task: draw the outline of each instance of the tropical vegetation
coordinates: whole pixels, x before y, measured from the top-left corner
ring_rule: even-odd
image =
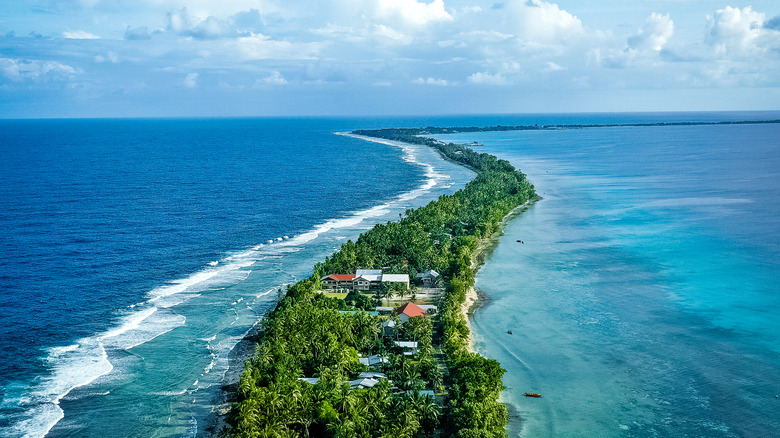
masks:
[[[238,385],[237,400],[230,419],[232,437],[417,437],[432,436],[438,427],[446,437],[504,437],[508,411],[498,400],[503,385],[501,379],[504,371],[498,362],[468,351],[469,330],[462,309],[468,289],[473,287],[475,271],[473,261],[480,242],[497,232],[504,217],[518,206],[537,198],[532,185],[508,162],[463,146],[419,136],[422,129],[355,131],[363,135],[423,144],[436,148],[444,157],[475,170],[477,176],[457,193],[442,196],[422,208],[410,210],[399,221],[379,224],[314,267],[312,276],[288,287],[274,310],[264,317],[256,355],[248,362]],[[385,272],[414,274],[432,269],[441,273],[447,288],[436,319],[416,317],[403,324],[396,336],[417,342],[417,351],[409,355],[380,332],[381,317],[364,312],[376,302],[359,293],[349,293],[344,301],[319,294],[321,276],[383,266]],[[372,387],[356,387],[348,382],[369,369],[358,358],[373,355],[384,359],[378,368],[387,376]],[[303,376],[319,378],[314,384],[301,380]],[[437,360],[437,350],[443,351],[444,361]],[[389,290],[381,293],[391,295],[398,292]]]

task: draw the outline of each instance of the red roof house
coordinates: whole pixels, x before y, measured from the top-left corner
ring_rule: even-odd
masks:
[[[400,315],[401,322],[407,322],[409,318],[420,316],[424,316],[426,311],[417,305],[411,302],[409,302],[396,309],[396,313]]]
[[[344,288],[351,289],[353,279],[357,276],[346,274],[332,274],[327,276],[326,276],[321,279],[321,284],[324,289],[333,289]]]

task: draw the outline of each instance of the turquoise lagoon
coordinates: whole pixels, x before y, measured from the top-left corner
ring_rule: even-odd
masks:
[[[656,436],[761,437],[778,436],[780,417],[780,290],[780,125],[729,125],[725,126],[656,126],[445,135],[444,141],[481,141],[484,151],[506,159],[525,171],[543,199],[507,224],[502,237],[477,276],[477,287],[483,299],[472,320],[477,351],[501,362],[506,371],[503,398],[511,407],[510,436],[535,437],[633,437]],[[541,392],[542,399],[525,398],[524,392]]]

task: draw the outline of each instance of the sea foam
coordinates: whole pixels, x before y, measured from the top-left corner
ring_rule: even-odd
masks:
[[[420,166],[424,171],[425,179],[417,188],[404,192],[387,202],[337,218],[328,219],[310,230],[293,236],[274,237],[252,247],[209,262],[199,271],[149,291],[147,300],[129,306],[113,327],[102,333],[80,340],[75,344],[51,349],[46,360],[54,371],[50,376],[41,380],[29,393],[29,399],[16,401],[28,406],[25,418],[15,422],[13,437],[42,437],[65,415],[57,403],[74,389],[91,383],[100,377],[112,372],[114,367],[109,359],[109,352],[115,350],[130,350],[186,324],[186,317],[171,312],[175,307],[206,292],[218,290],[245,281],[251,273],[250,267],[260,260],[279,257],[299,251],[308,243],[324,234],[332,231],[358,227],[365,220],[386,215],[400,203],[406,203],[427,193],[434,187],[449,179],[448,175],[437,172],[432,165],[418,161],[418,147],[395,142],[380,141],[402,149],[405,162]],[[206,338],[212,359],[204,368],[201,376],[209,374],[215,367],[227,373],[229,353],[253,327],[223,339],[211,346],[217,335]],[[279,288],[275,287],[255,295],[256,299],[272,294]],[[167,395],[180,395],[188,390],[158,392]],[[255,302],[249,302],[245,304],[249,310]],[[336,236],[337,240],[342,241],[347,236]],[[237,315],[230,325],[234,324],[240,319]],[[365,140],[377,141],[375,139],[358,137]],[[288,283],[282,282],[278,287],[283,287]],[[241,303],[240,299],[234,301],[234,305]],[[199,379],[192,384],[197,388]]]

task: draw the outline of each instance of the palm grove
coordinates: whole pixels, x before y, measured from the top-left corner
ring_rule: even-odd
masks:
[[[469,329],[461,309],[468,290],[474,283],[475,270],[472,263],[479,242],[498,231],[503,218],[515,208],[536,198],[533,186],[507,161],[457,145],[419,136],[427,131],[420,129],[385,129],[354,132],[363,135],[426,145],[436,148],[444,157],[474,170],[477,176],[462,189],[411,211],[398,221],[379,224],[315,266],[312,276],[288,287],[285,295],[263,321],[256,356],[247,364],[239,383],[236,403],[230,417],[231,437],[431,437],[438,428],[447,437],[504,437],[508,412],[499,401],[504,371],[498,362],[468,351]],[[403,335],[419,342],[415,355],[406,355],[380,332],[380,317],[365,312],[343,313],[339,311],[353,308],[344,301],[317,293],[322,275],[383,266],[387,272],[415,274],[432,268],[441,273],[447,288],[435,321],[417,316],[402,326]],[[350,388],[348,380],[367,368],[358,361],[360,356],[377,355],[388,359],[381,366],[387,377],[371,388]],[[430,396],[419,393],[423,388],[433,388],[444,394],[438,403]],[[299,377],[318,377],[315,385],[302,381]],[[437,346],[444,354],[444,367],[436,357]]]

